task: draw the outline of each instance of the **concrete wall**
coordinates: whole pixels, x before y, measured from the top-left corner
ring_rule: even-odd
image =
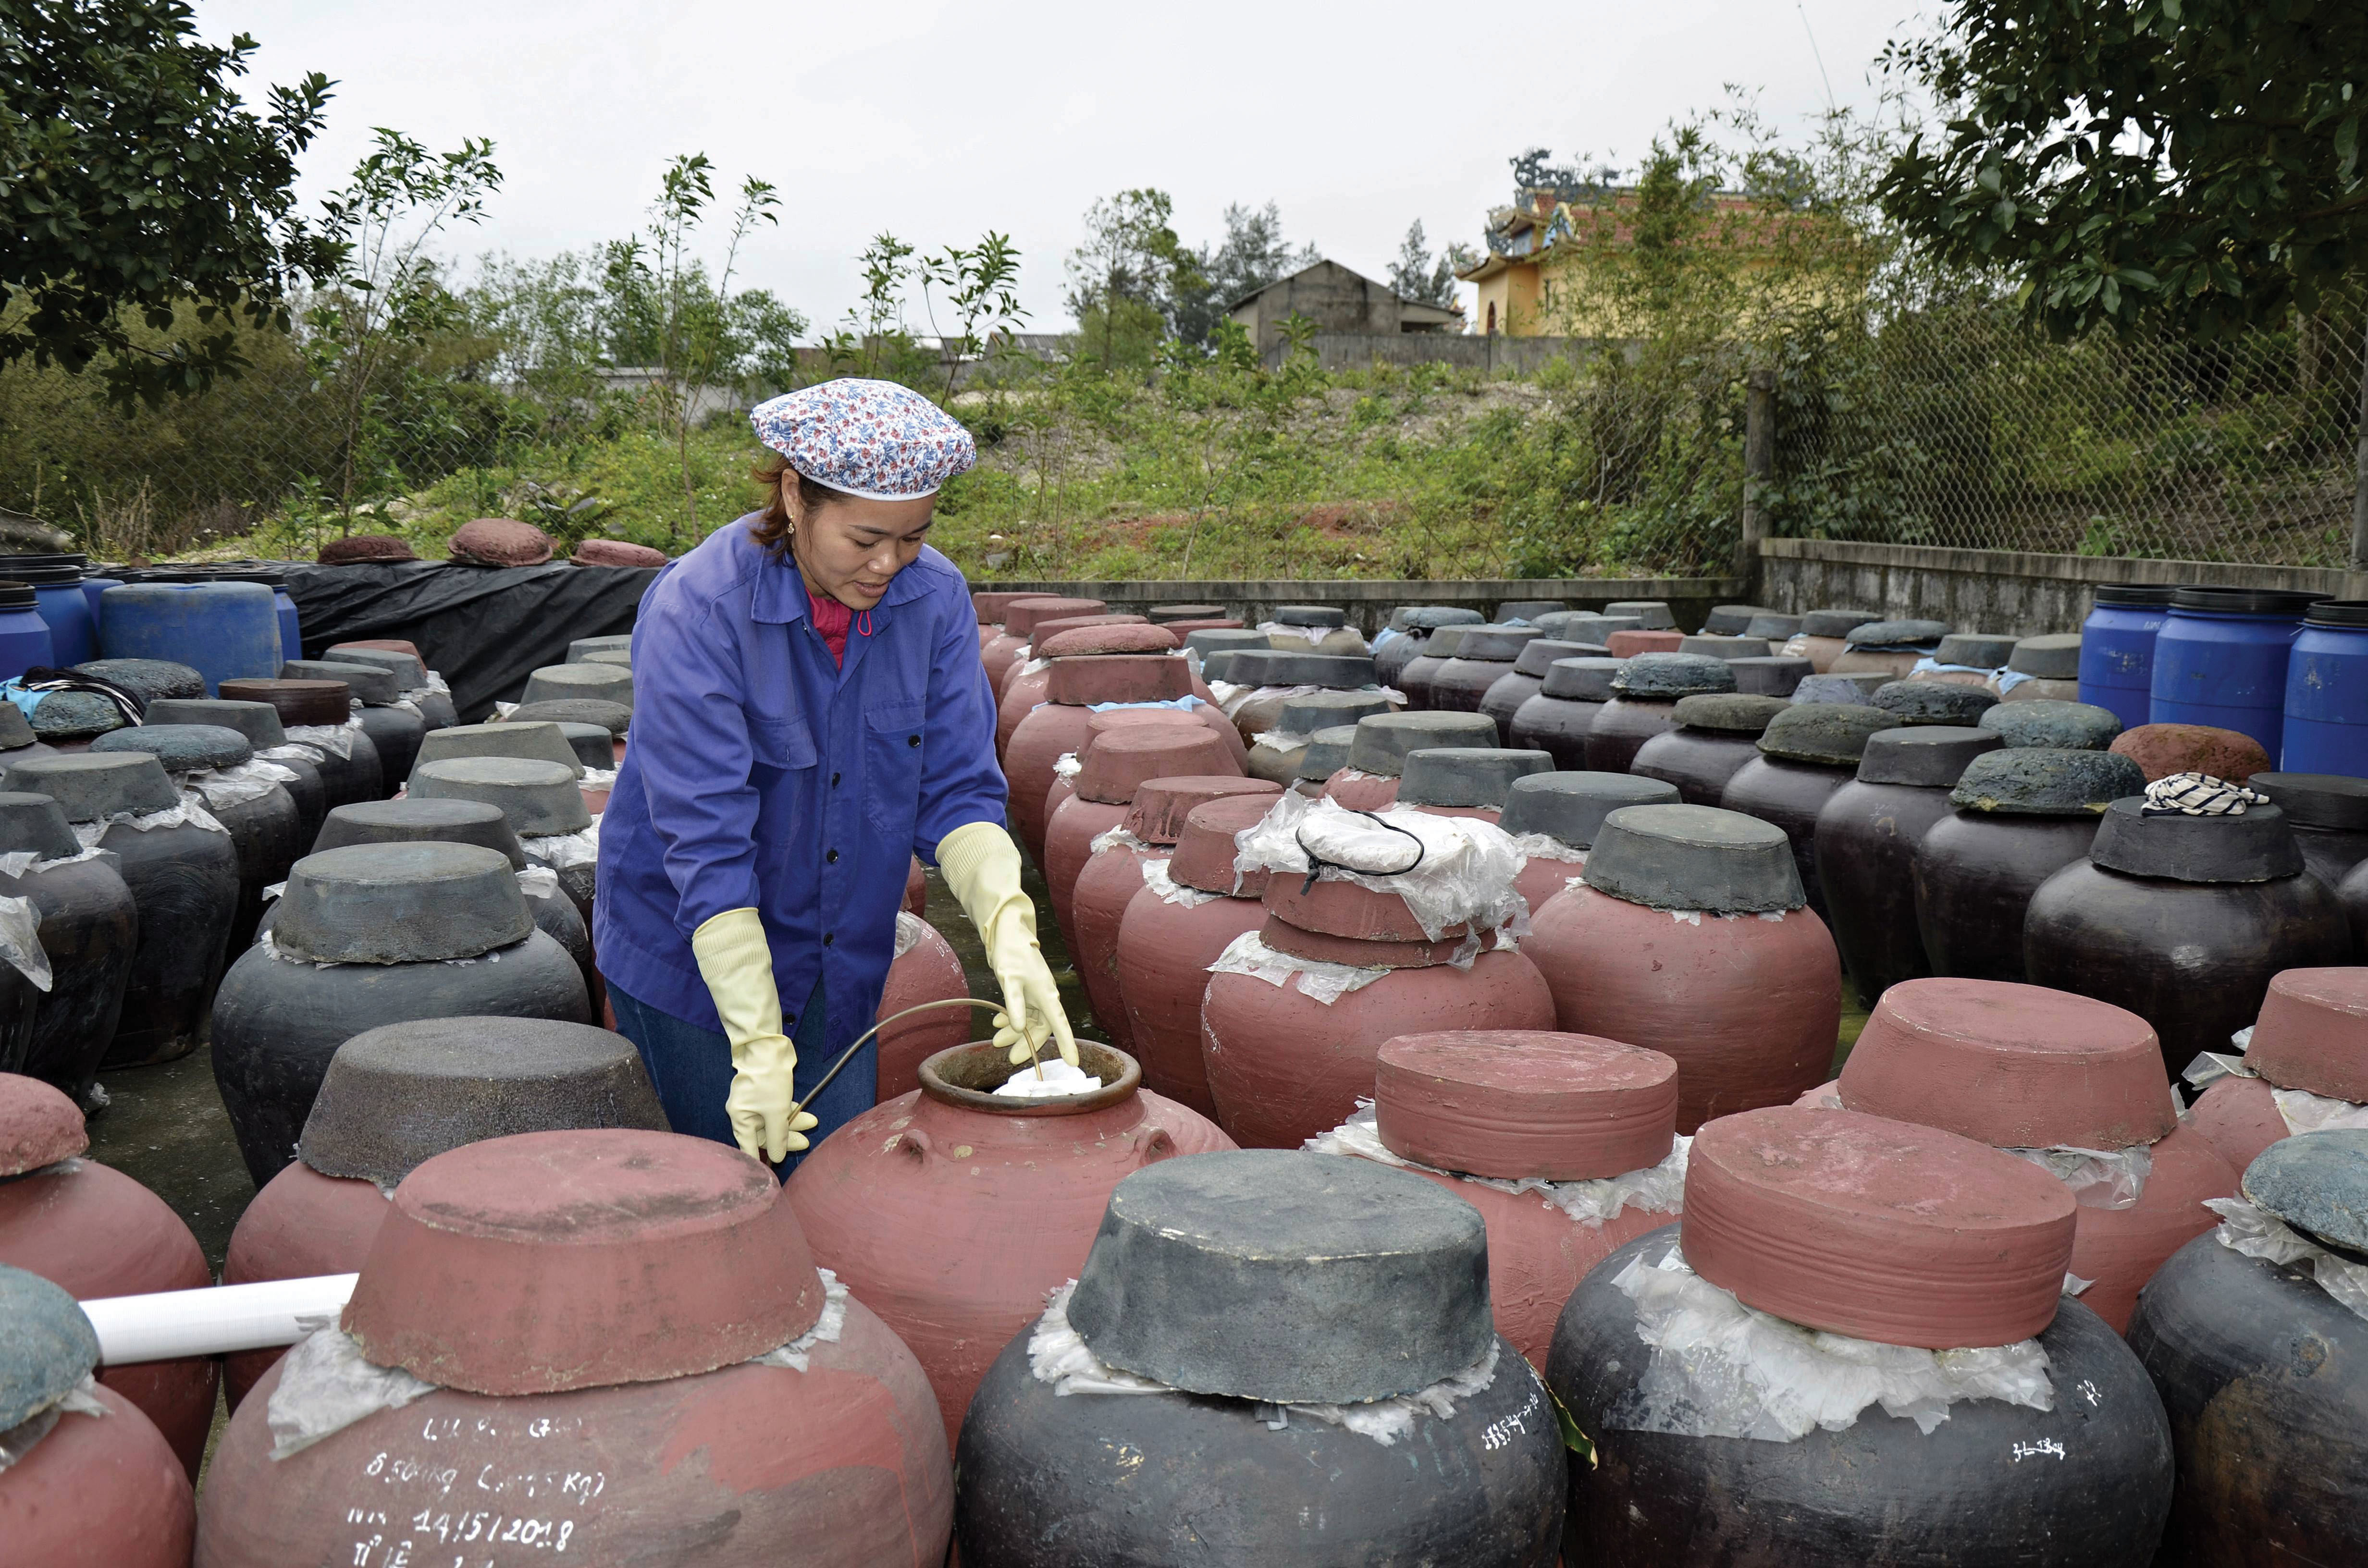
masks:
[[[1474,333],[1372,333],[1318,332],[1313,341],[1319,367],[1326,372],[1362,370],[1378,362],[1402,367],[1438,362],[1492,375],[1536,375],[1549,361],[1563,358],[1586,358],[1615,346],[1605,340],[1551,336],[1519,337]],[[1280,367],[1284,352],[1279,344],[1266,358],[1269,369]]]
[[[1243,326],[1261,355],[1279,350],[1282,323],[1294,313],[1307,318],[1321,331],[1339,331],[1394,335],[1401,331],[1399,297],[1386,286],[1336,263],[1323,260],[1271,285],[1231,311],[1231,318]]]
[[[1345,609],[1349,623],[1370,634],[1383,626],[1395,607],[1413,604],[1468,607],[1493,618],[1499,605],[1509,600],[1559,600],[1573,609],[1600,609],[1613,600],[1662,599],[1669,603],[1675,619],[1687,629],[1698,628],[1711,605],[1740,600],[1744,584],[1733,578],[1651,578],[1636,579],[1408,581],[1313,581],[1241,580],[1089,582],[996,581],[973,585],[999,591],[1027,591],[1105,600],[1115,612],[1142,613],[1152,604],[1216,603],[1250,625],[1270,618],[1276,607],[1288,604],[1334,605]]]

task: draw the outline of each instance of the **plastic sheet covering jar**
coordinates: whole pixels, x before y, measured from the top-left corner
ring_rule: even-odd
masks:
[[[2092,607],[2081,628],[2078,700],[2112,710],[2126,729],[2149,722],[2155,639],[2170,608],[2170,585],[2103,585],[2094,590]]]
[[[902,909],[897,914],[894,956],[874,1019],[883,1021],[906,1009],[929,1002],[970,996],[970,986],[959,957],[946,937],[919,915]],[[948,1007],[920,1013],[882,1028],[878,1038],[874,1103],[911,1092],[917,1087],[919,1064],[929,1056],[969,1040],[975,1019],[974,1011]]]
[[[139,916],[132,893],[118,869],[119,858],[82,847],[55,801],[43,794],[0,792],[0,899],[25,901],[21,911],[0,906],[0,921],[16,930],[15,954],[0,975],[0,998],[17,998],[21,1029],[9,1032],[23,1042],[20,1053],[1,1064],[62,1089],[75,1104],[86,1103],[102,1057],[115,1036],[139,941]],[[39,959],[21,943],[24,921],[36,924]],[[49,984],[41,990],[27,971],[45,961]]]
[[[15,678],[32,667],[56,667],[52,639],[49,627],[37,612],[35,590],[29,585],[0,581],[0,678]]]
[[[2291,651],[2287,672],[2283,717],[2283,744],[2278,766],[2287,771],[2368,777],[2368,601],[2324,601],[2311,605]]]
[[[1081,1066],[1099,1086],[1043,1096],[996,1094],[997,1087],[1033,1070],[1015,1067],[992,1044],[971,1044],[931,1057],[920,1069],[921,1088],[874,1107],[808,1153],[783,1189],[819,1264],[830,1268],[909,1346],[930,1379],[949,1442],[959,1430],[977,1381],[1005,1343],[1042,1312],[1046,1293],[1082,1267],[1111,1189],[1131,1171],[1175,1156],[1232,1148],[1232,1141],[1201,1116],[1143,1088],[1133,1059],[1092,1041],[1080,1041]]]
[[[2208,726],[2234,731],[2258,742],[2274,766],[2282,751],[2290,656],[2305,611],[2323,596],[2300,591],[2181,586],[2173,592],[2169,614],[2156,634],[2148,722]]]
[[[107,657],[169,660],[195,667],[204,678],[207,696],[218,695],[221,681],[235,678],[267,678],[276,675],[283,659],[281,630],[273,589],[258,584],[233,582],[133,583],[107,591],[102,599],[107,634],[104,648]]]
[[[88,1142],[81,1113],[59,1091],[29,1078],[0,1073],[0,1265],[39,1274],[80,1300],[211,1288],[212,1273],[190,1229],[163,1199],[131,1177],[85,1156]],[[220,1367],[211,1358],[198,1357],[106,1368],[100,1381],[149,1416],[194,1483],[212,1418]]]
[[[301,1344],[256,1387],[218,1443],[200,1514],[196,1562],[210,1568],[320,1562],[697,1563],[747,1568],[785,1560],[836,1568],[933,1568],[946,1554],[951,1495],[947,1454],[919,1367],[869,1308],[815,1268],[793,1215],[768,1172],[723,1145],[660,1132],[600,1130],[533,1132],[471,1144],[428,1159],[398,1187],[341,1321]]]

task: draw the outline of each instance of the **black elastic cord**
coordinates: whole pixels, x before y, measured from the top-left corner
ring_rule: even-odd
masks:
[[[127,725],[139,726],[144,722],[144,701],[134,690],[110,680],[75,670],[37,666],[27,670],[19,679],[19,689],[42,692],[76,690],[104,696],[117,706]]]
[[[1400,825],[1384,821],[1372,811],[1341,808],[1354,814],[1365,817],[1382,827],[1407,837],[1415,843],[1417,849],[1415,858],[1406,867],[1391,872],[1372,872],[1340,863],[1326,860],[1310,848],[1297,832],[1294,835],[1299,846],[1309,860],[1309,871],[1301,890],[1301,896],[1305,896],[1316,883],[1322,871],[1328,868],[1357,875],[1405,875],[1418,868],[1427,854],[1427,846],[1420,837]]]

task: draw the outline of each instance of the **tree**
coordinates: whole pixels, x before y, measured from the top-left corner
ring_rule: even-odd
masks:
[[[1423,223],[1418,219],[1412,222],[1403,241],[1397,259],[1388,270],[1392,289],[1404,300],[1451,310],[1456,304],[1456,273],[1475,264],[1477,256],[1460,243],[1452,241],[1434,261],[1429,253]]]
[[[1106,368],[1123,358],[1145,358],[1167,325],[1167,304],[1176,287],[1197,288],[1198,259],[1182,246],[1169,222],[1173,202],[1167,193],[1146,187],[1096,200],[1086,214],[1087,238],[1068,257],[1068,305],[1078,319],[1084,344]]]
[[[946,384],[940,401],[951,404],[962,363],[985,355],[997,335],[1007,337],[1028,317],[1017,295],[1020,256],[1008,233],[988,231],[974,247],[951,246],[921,259],[919,274],[924,292],[924,304],[945,360]],[[951,313],[961,328],[959,334],[946,335],[936,324],[936,292],[944,290]]]
[[[25,357],[77,372],[100,360],[109,399],[121,406],[204,388],[244,365],[233,320],[289,329],[288,297],[305,279],[328,276],[338,259],[336,242],[294,214],[296,161],[321,128],[331,83],[318,72],[269,92],[268,112],[250,111],[233,87],[257,45],[244,33],[222,48],[199,42],[186,0],[0,0],[0,365]],[[127,331],[123,312],[135,311],[151,332],[138,342]],[[192,301],[197,310],[176,322],[176,307]]]

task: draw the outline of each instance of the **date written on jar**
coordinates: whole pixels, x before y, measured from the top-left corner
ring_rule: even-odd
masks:
[[[441,1515],[424,1510],[408,1521],[414,1533],[391,1541],[382,1531],[354,1541],[350,1568],[495,1568],[495,1557],[478,1558],[465,1551],[446,1562],[444,1553],[450,1548],[512,1546],[564,1553],[576,1531],[576,1522],[474,1511]],[[357,1520],[361,1509],[349,1512],[350,1523],[383,1522],[383,1515]]]

